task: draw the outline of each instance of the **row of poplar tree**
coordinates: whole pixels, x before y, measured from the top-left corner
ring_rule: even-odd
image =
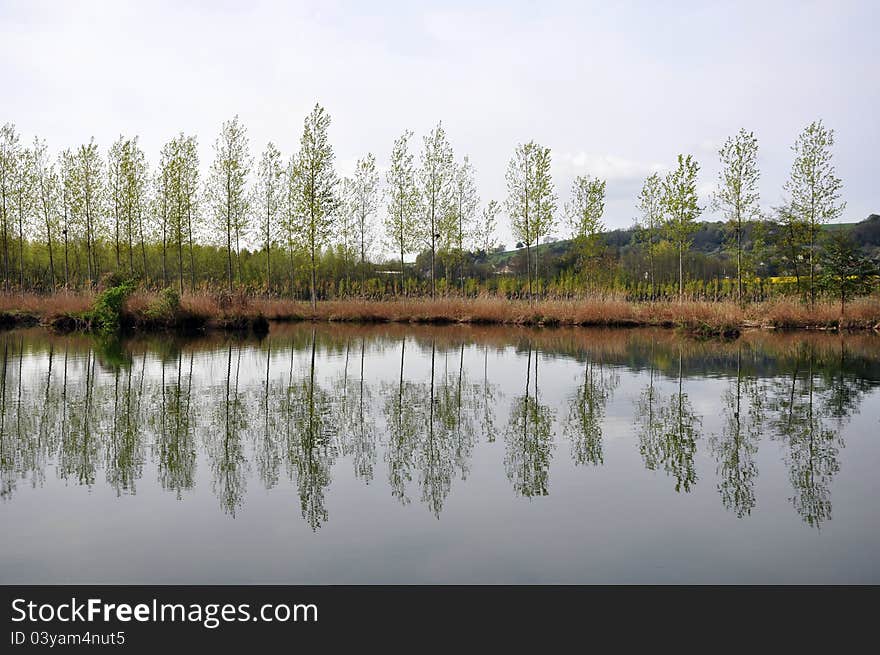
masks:
[[[285,276],[292,283],[296,268],[307,268],[311,300],[317,299],[319,261],[332,248],[360,272],[362,293],[368,264],[379,243],[398,257],[401,288],[405,288],[407,255],[429,253],[428,287],[433,297],[437,292],[437,256],[458,264],[458,281],[464,291],[466,255],[493,250],[498,216],[504,210],[515,238],[525,249],[529,298],[540,266],[538,246],[564,223],[577,248],[579,266],[584,270],[600,256],[606,183],[590,175],[576,176],[561,213],[551,173],[551,149],[531,141],[517,145],[506,172],[507,198],[480,205],[473,166],[466,155],[458,162],[441,123],[423,137],[418,162],[411,150],[412,132],[406,131],[394,142],[383,185],[374,154],[358,159],[352,176],[339,178],[328,133],[330,115],[318,104],[305,119],[298,150],[286,162],[272,141],[254,163],[246,130],[237,116],[222,124],[206,179],[202,178],[196,137],[181,133],[163,146],[156,168],[151,168],[137,137],[120,137],[104,155],[93,140],[52,158],[44,140],[24,148],[13,124],[0,128],[0,239],[4,290],[90,287],[102,273],[110,270],[191,290],[206,280],[232,289],[242,281],[242,255],[260,259],[265,292],[281,292]],[[810,297],[814,298],[815,253],[819,226],[841,215],[840,184],[830,159],[835,135],[818,120],[805,128],[794,145],[795,160],[785,189],[789,200],[778,212],[785,234],[796,237],[809,266]],[[677,166],[663,177],[656,173],[647,177],[638,199],[638,233],[647,259],[652,293],[655,286],[654,252],[665,241],[677,249],[679,293],[684,293],[685,257],[702,211],[697,192],[698,162],[690,155],[678,155]],[[739,298],[748,269],[743,238],[747,224],[762,218],[759,195],[758,142],[753,133],[741,130],[720,148],[721,171],[711,203],[730,223],[731,251],[735,253]],[[207,248],[223,260],[222,280],[215,266],[199,271],[197,251]]]

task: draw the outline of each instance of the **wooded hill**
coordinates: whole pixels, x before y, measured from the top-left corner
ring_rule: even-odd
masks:
[[[871,213],[866,219],[859,222],[829,224],[822,226],[824,232],[845,231],[867,256],[880,260],[880,214]],[[706,221],[699,223],[699,228],[693,236],[692,252],[724,256],[727,250],[726,243],[727,225],[722,221]],[[621,255],[638,246],[635,237],[637,227],[606,231],[601,234],[601,241],[605,248]],[[571,239],[562,239],[539,245],[538,249],[542,257],[565,258],[570,253],[573,243]],[[521,249],[517,248],[509,250],[497,250],[489,255],[488,260],[495,268],[502,268],[510,264]],[[773,221],[765,221],[763,225],[767,234],[771,235],[780,228]],[[748,250],[752,245],[750,237],[753,226],[747,226],[745,246]]]

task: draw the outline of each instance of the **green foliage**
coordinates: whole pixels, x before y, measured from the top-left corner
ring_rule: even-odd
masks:
[[[144,313],[148,319],[169,321],[174,319],[177,315],[180,307],[180,295],[173,287],[167,287],[160,292],[158,297],[147,307]]]
[[[112,333],[118,331],[121,326],[122,309],[125,301],[136,287],[130,282],[125,282],[116,286],[109,286],[97,296],[92,309],[88,313],[88,320],[93,329],[103,333]]]
[[[877,284],[877,276],[880,272],[874,262],[860,253],[854,242],[845,234],[833,231],[820,258],[821,271],[820,282],[823,287],[840,299],[842,314],[845,309],[846,300],[856,296],[869,294]]]

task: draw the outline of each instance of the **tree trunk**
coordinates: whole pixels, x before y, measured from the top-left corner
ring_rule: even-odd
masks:
[[[19,204],[19,258],[20,280],[19,289],[24,292],[24,271],[23,248],[24,244],[23,223],[23,209],[21,201]]]
[[[52,289],[54,293],[56,286],[56,278],[54,262],[53,246],[50,220],[47,212],[46,218],[47,238],[47,242],[49,258]]]
[[[64,264],[65,286],[65,290],[69,289],[69,254],[68,235],[66,226],[63,232],[64,240]],[[66,224],[66,209],[65,211],[65,226]]]
[[[91,232],[91,228],[90,205],[88,195],[86,197],[86,236],[87,258],[87,266],[89,287],[91,287],[93,279],[92,270],[92,253]]]
[[[177,241],[179,278],[179,282],[178,286],[180,295],[183,295],[183,265],[182,236],[182,227],[180,224],[180,219],[178,219],[177,232]]]
[[[231,232],[231,226],[229,217],[227,216],[226,234],[227,238],[227,265],[228,287],[229,292],[232,293],[233,289],[232,259]]]
[[[405,275],[404,248],[404,239],[402,231],[401,234],[401,241],[400,239],[401,251],[400,253],[401,257],[400,261],[401,263],[401,291],[404,296],[406,296]]]
[[[814,223],[811,221],[809,232],[810,237],[809,242],[810,246],[809,253],[809,281],[810,287],[809,291],[810,295],[810,307],[813,308],[815,303],[814,271]]]
[[[196,279],[196,272],[194,258],[194,249],[192,229],[192,209],[188,203],[187,212],[188,235],[191,273],[191,292],[195,293]]]
[[[266,288],[267,296],[271,294],[271,271],[270,248],[270,221],[269,200],[267,197],[266,237],[266,255],[267,271]]]
[[[432,301],[435,297],[435,240],[436,229],[434,219],[434,210],[432,206],[430,223],[431,229],[431,295]]]
[[[314,216],[312,216],[312,228],[310,231],[310,246],[311,268],[311,274],[310,285],[312,309],[316,311],[316,265],[315,240],[314,227],[315,223]]]
[[[742,268],[742,228],[741,221],[738,216],[737,223],[737,271],[738,287],[737,296],[738,302],[742,307],[743,303],[743,291]]]
[[[683,303],[684,298],[683,287],[683,245],[679,244],[679,302]]]
[[[530,246],[527,240],[525,245],[526,249],[527,271],[528,298],[530,305],[533,301],[532,290],[531,259]]]

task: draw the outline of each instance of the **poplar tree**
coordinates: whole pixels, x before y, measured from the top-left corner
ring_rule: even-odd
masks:
[[[57,286],[54,251],[54,243],[53,236],[57,236],[58,226],[58,209],[59,179],[54,166],[49,160],[47,147],[45,142],[35,138],[33,147],[34,159],[34,172],[40,219],[39,224],[46,242],[49,261],[49,268],[51,287],[53,292]]]
[[[89,143],[80,146],[74,156],[73,183],[72,188],[73,194],[72,201],[73,215],[80,225],[85,242],[86,252],[87,277],[89,286],[93,284],[99,271],[97,252],[97,240],[101,230],[100,218],[100,210],[104,193],[102,162],[98,147],[92,138]]]
[[[146,278],[148,274],[146,252],[146,237],[144,225],[144,216],[147,199],[147,190],[149,182],[149,169],[145,155],[138,145],[138,139],[135,137],[127,143],[123,182],[123,204],[126,226],[126,236],[128,243],[128,259],[129,271],[134,274],[134,239],[137,234],[141,253],[142,265],[141,274]]]
[[[344,176],[340,181],[339,203],[337,207],[335,231],[337,245],[342,258],[346,284],[346,294],[350,293],[351,283],[351,264],[357,249],[357,234],[356,225],[357,203],[354,179]]]
[[[182,136],[174,139],[166,145],[168,151],[165,161],[167,167],[168,183],[168,221],[170,230],[176,246],[178,265],[178,292],[183,294],[183,279],[184,275],[183,264],[184,236],[186,232],[186,216],[184,186],[185,168],[183,148],[183,140]]]
[[[294,264],[294,252],[300,246],[299,237],[302,230],[299,212],[300,205],[299,200],[299,189],[300,189],[297,159],[297,153],[293,153],[285,170],[283,180],[283,210],[281,214],[280,227],[284,237],[285,246],[288,257],[288,286],[291,294],[293,290]]]
[[[719,173],[718,186],[713,199],[713,206],[722,212],[727,220],[733,233],[733,243],[736,255],[737,269],[737,299],[740,304],[743,300],[743,241],[744,223],[760,218],[759,195],[758,188],[759,172],[757,164],[758,142],[753,133],[741,129],[735,137],[729,137],[719,151],[722,168]]]
[[[365,297],[365,281],[367,254],[371,248],[375,238],[375,232],[374,215],[378,208],[380,191],[379,184],[379,175],[376,169],[375,156],[369,152],[365,157],[357,161],[354,175],[352,179],[355,223],[355,229],[360,259],[360,286],[361,296]]]
[[[14,200],[16,211],[18,240],[19,289],[23,291],[25,287],[24,274],[24,259],[25,227],[33,209],[35,188],[33,159],[34,155],[32,150],[26,148],[18,150],[18,161],[15,168],[14,189]]]
[[[455,174],[453,186],[453,208],[455,220],[453,224],[456,251],[456,256],[459,261],[459,274],[461,291],[463,295],[465,288],[464,277],[465,247],[466,241],[470,240],[474,228],[473,224],[479,203],[479,198],[476,185],[474,168],[466,155],[461,164],[455,168]]]
[[[128,142],[124,137],[120,136],[118,140],[112,144],[108,153],[107,168],[107,196],[109,213],[112,217],[114,234],[115,256],[116,269],[119,270],[121,266],[120,247],[121,218],[123,201],[123,186],[125,159],[127,158]]]
[[[684,297],[683,272],[683,253],[692,244],[692,237],[698,228],[696,221],[702,210],[698,205],[696,183],[699,165],[691,155],[686,156],[678,154],[678,167],[666,176],[662,184],[663,193],[661,201],[665,217],[665,230],[669,239],[677,249],[679,266],[679,301],[682,302]]]
[[[214,145],[215,158],[211,166],[207,182],[206,195],[214,218],[216,230],[226,250],[228,290],[233,291],[233,248],[238,256],[240,232],[246,223],[249,206],[247,190],[247,182],[251,166],[251,160],[246,130],[236,115],[233,119],[222,124],[221,131]],[[241,270],[239,265],[239,282],[241,275]]]
[[[662,201],[663,190],[661,178],[656,172],[647,177],[639,194],[637,208],[641,216],[637,220],[637,227],[636,234],[638,239],[645,244],[648,256],[649,266],[650,292],[650,298],[652,302],[656,297],[655,264],[655,251],[663,224],[664,212]]]
[[[551,148],[539,148],[536,154],[535,165],[535,210],[534,215],[535,237],[535,275],[540,287],[539,249],[541,238],[549,236],[556,227],[556,217],[557,199],[551,173]]]
[[[61,232],[63,241],[65,290],[70,288],[70,263],[69,258],[70,240],[75,234],[73,205],[75,176],[75,159],[73,154],[68,148],[60,153],[58,160],[59,179],[61,202]]]
[[[385,221],[385,231],[393,245],[400,255],[401,277],[401,287],[405,292],[405,254],[410,252],[414,244],[413,237],[416,216],[419,208],[419,194],[413,160],[413,156],[409,151],[409,141],[413,135],[411,131],[405,131],[393,144],[389,169],[386,175],[388,194],[387,214]]]
[[[284,201],[284,168],[282,162],[281,154],[275,145],[270,141],[263,152],[257,169],[256,200],[255,205],[259,218],[259,236],[265,250],[266,262],[266,292],[271,294],[271,246],[276,239],[279,228],[278,224]]]
[[[606,181],[588,176],[577,176],[572,183],[570,203],[565,206],[566,216],[573,240],[586,264],[597,256],[599,248],[599,239],[604,227],[601,219],[604,212]]]
[[[818,236],[821,225],[838,218],[845,208],[845,202],[840,201],[842,182],[837,176],[833,165],[831,148],[834,144],[834,130],[826,129],[820,120],[812,123],[799,135],[792,149],[795,155],[790,178],[783,187],[790,197],[788,204],[789,211],[805,225],[808,250],[809,278],[809,294],[811,307],[815,302],[816,289],[815,278],[815,254]]]
[[[526,253],[528,288],[529,301],[533,301],[532,268],[531,247],[552,228],[556,199],[549,170],[550,158],[550,150],[531,141],[517,146],[506,173],[507,191],[506,207],[514,237],[525,245]]]
[[[195,292],[196,278],[196,268],[194,252],[195,237],[193,227],[193,218],[197,216],[199,199],[200,174],[199,169],[200,162],[198,152],[198,144],[196,136],[185,136],[181,133],[178,137],[179,177],[178,189],[181,196],[181,211],[183,215],[180,220],[185,223],[190,263],[190,280],[191,290]]]
[[[5,123],[0,130],[0,230],[2,230],[3,254],[4,290],[9,291],[9,235],[14,214],[14,193],[16,173],[19,160],[19,137],[13,123]]]
[[[334,151],[328,139],[328,129],[331,119],[324,109],[317,103],[311,113],[306,117],[297,160],[298,183],[297,204],[302,220],[300,227],[300,241],[305,244],[309,254],[311,267],[310,290],[312,307],[316,309],[317,299],[316,281],[317,271],[317,257],[323,246],[330,240],[334,215],[339,204],[338,191],[338,179],[334,169]]]
[[[481,212],[479,220],[476,225],[473,235],[474,243],[477,250],[482,252],[484,255],[488,255],[495,245],[495,237],[497,226],[497,216],[501,210],[500,204],[496,200],[491,200]]]
[[[162,273],[163,285],[167,287],[169,282],[167,254],[169,237],[171,233],[171,213],[173,205],[172,178],[173,154],[170,144],[166,144],[161,151],[158,169],[154,177],[154,186],[152,214],[158,223],[157,236],[161,233]]]
[[[195,287],[195,276],[193,216],[197,209],[198,167],[197,139],[180,134],[163,147],[160,165],[163,181],[160,191],[166,196],[162,199],[164,214],[165,236],[170,232],[176,246],[178,265],[178,289],[182,295],[184,284],[184,248],[188,248],[190,271],[190,286],[193,291]]]
[[[431,276],[431,299],[436,297],[436,254],[438,242],[442,239],[449,216],[449,209],[454,171],[453,152],[442,126],[442,121],[427,135],[423,137],[423,149],[421,155],[419,177],[422,209],[424,213],[424,222],[417,227],[417,233],[424,244],[430,248]]]
[[[808,241],[807,234],[807,227],[800,217],[795,213],[789,205],[785,204],[774,208],[774,214],[773,219],[777,227],[776,240],[778,249],[781,250],[782,260],[788,263],[787,271],[794,275],[798,294],[806,300],[806,293],[803,289],[801,264],[802,256],[802,251]]]

